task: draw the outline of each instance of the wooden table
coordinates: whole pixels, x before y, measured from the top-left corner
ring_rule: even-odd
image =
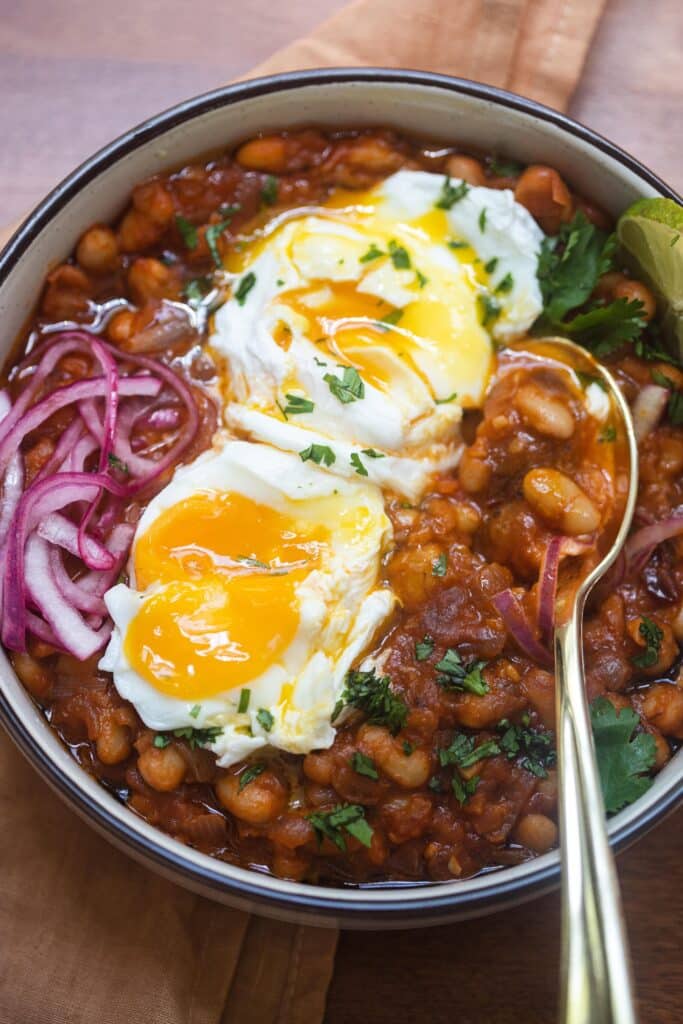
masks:
[[[203,0],[195,6],[184,0],[118,0],[114,6],[101,0],[26,0],[3,7],[0,40],[0,138],[0,224],[15,219],[83,158],[125,128],[187,96],[204,91],[241,74],[341,6],[344,0],[290,0],[284,5],[265,0]],[[342,934],[329,1000],[327,1024],[551,1024],[557,989],[558,899],[551,895],[509,913],[430,931]],[[683,80],[680,69],[683,27],[679,0],[610,0],[570,113],[635,153],[676,188],[682,191]],[[683,976],[680,923],[683,910],[683,812],[679,812],[620,859],[643,1024],[679,1024],[683,1019]]]

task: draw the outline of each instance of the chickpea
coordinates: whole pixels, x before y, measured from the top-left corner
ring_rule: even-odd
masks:
[[[556,234],[562,224],[571,220],[574,208],[572,197],[565,183],[557,171],[544,165],[531,165],[521,174],[515,190],[515,199],[527,208],[547,234]]]
[[[460,154],[456,154],[447,158],[446,165],[447,174],[454,178],[461,179],[473,186],[484,186],[486,183],[486,179],[483,166],[481,162],[475,158]]]
[[[151,299],[172,298],[178,298],[180,289],[178,274],[175,268],[165,266],[160,260],[143,257],[135,260],[128,272],[128,285],[135,302],[140,305]]]
[[[151,745],[138,756],[137,766],[144,780],[153,788],[161,792],[171,792],[183,783],[186,771],[186,761],[175,745],[173,743],[161,749]]]
[[[253,170],[271,173],[281,173],[286,169],[287,155],[287,144],[284,138],[273,135],[250,140],[242,145],[238,150],[236,156],[237,162],[243,167]]]
[[[609,231],[612,225],[611,221],[607,214],[598,206],[580,197],[575,196],[574,201],[576,209],[581,211],[589,221],[599,228],[604,231]]]
[[[167,227],[175,217],[175,209],[172,197],[162,182],[157,180],[153,180],[137,186],[133,191],[132,200],[135,209],[161,227]]]
[[[239,776],[231,774],[222,775],[215,784],[216,793],[222,805],[236,817],[251,824],[264,824],[279,816],[286,808],[288,795],[286,787],[272,771],[265,771],[240,790]]]
[[[552,849],[557,844],[558,832],[557,825],[549,818],[542,814],[527,814],[521,818],[517,824],[515,831],[516,838],[521,845],[540,854]]]
[[[109,765],[117,764],[124,760],[130,755],[132,748],[130,732],[127,727],[117,722],[107,719],[97,738],[96,743],[97,756],[102,763]]]
[[[282,848],[275,847],[273,853],[273,872],[278,877],[293,881],[301,881],[307,876],[311,861],[311,857]]]
[[[125,253],[141,251],[156,243],[164,233],[164,228],[145,214],[132,207],[124,216],[119,227],[117,239],[120,250]]]
[[[129,340],[135,332],[136,314],[130,310],[122,310],[112,316],[107,324],[106,333],[109,340],[115,344],[122,344]]]
[[[411,754],[406,754],[401,741],[392,736],[386,729],[378,726],[366,725],[361,728],[358,736],[360,748],[374,760],[379,769],[401,787],[407,789],[415,789],[425,784],[431,772],[431,757],[427,752],[419,748],[413,750]]]
[[[51,695],[52,685],[50,674],[40,662],[27,653],[16,652],[12,654],[12,665],[21,682],[32,695],[39,699],[46,699]]]
[[[91,287],[88,277],[81,269],[69,264],[63,264],[50,273],[47,278],[47,284],[41,304],[42,312],[53,320],[65,320],[72,319],[88,310]]]
[[[327,750],[320,752],[313,752],[307,755],[304,759],[303,766],[304,774],[314,782],[326,786],[332,782],[334,767],[332,756]]]
[[[644,675],[653,677],[659,675],[667,670],[678,656],[679,650],[673,628],[667,623],[651,617],[651,619],[661,632],[661,638],[658,649],[657,660],[650,666],[640,667],[639,672]],[[645,649],[647,642],[646,637],[640,632],[643,624],[643,618],[639,616],[629,620],[626,627],[629,634],[633,640],[640,648]]]
[[[600,526],[600,513],[596,506],[584,491],[570,478],[560,471],[549,468],[537,468],[529,471],[524,478],[523,485],[524,497],[535,512],[552,525],[557,527],[570,536],[575,536],[593,532]]]
[[[466,449],[461,458],[458,470],[460,482],[465,491],[469,493],[477,493],[483,491],[487,486],[491,477],[491,467],[482,459]]]
[[[557,396],[547,393],[534,384],[530,383],[521,387],[515,397],[515,405],[527,424],[542,435],[565,441],[573,435],[575,428],[575,420],[570,408]]]
[[[657,771],[661,770],[668,762],[671,758],[671,748],[668,741],[661,733],[655,731],[650,734],[654,736],[655,744],[655,767]]]
[[[114,270],[118,263],[119,253],[115,234],[110,228],[104,225],[94,225],[82,235],[77,245],[76,254],[77,260],[82,268],[97,275]]]
[[[610,271],[600,276],[594,291],[595,297],[603,299],[610,302],[614,296],[614,289],[622,282],[628,280],[623,273],[616,271]]]
[[[640,282],[626,278],[622,278],[614,287],[612,292],[614,299],[625,299],[628,301],[640,301],[643,305],[643,315],[646,321],[651,321],[656,312],[656,301],[651,291],[647,286]]]
[[[642,714],[650,722],[663,734],[679,740],[683,739],[683,689],[673,684],[667,683],[656,683],[649,687],[642,700],[641,707]]]

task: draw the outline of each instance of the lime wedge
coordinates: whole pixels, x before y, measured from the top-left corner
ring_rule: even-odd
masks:
[[[664,336],[673,353],[683,361],[683,207],[672,200],[664,198],[640,199],[630,206],[620,218],[617,225],[617,235],[624,257],[632,270],[652,288],[657,297]]]

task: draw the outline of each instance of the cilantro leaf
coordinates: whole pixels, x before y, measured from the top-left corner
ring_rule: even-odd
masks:
[[[287,393],[285,397],[287,403],[284,407],[280,406],[281,410],[286,419],[290,415],[309,413],[314,410],[314,403],[309,399],[295,394]]]
[[[400,245],[393,239],[388,243],[389,255],[395,269],[411,269],[411,262],[409,254],[405,247]]]
[[[209,727],[201,729],[197,729],[188,726],[179,728],[172,730],[172,735],[176,738],[185,739],[191,748],[203,747],[215,742],[216,739],[224,733],[222,727]],[[170,736],[161,733],[156,735],[154,741],[154,746],[162,749],[170,743]]]
[[[277,202],[278,194],[278,179],[273,175],[268,175],[265,180],[261,189],[261,199],[265,205],[272,205]]]
[[[560,323],[569,311],[582,305],[590,296],[600,275],[609,269],[612,244],[607,242],[605,234],[588,221],[582,212],[578,211],[570,223],[563,225],[557,235],[543,238],[537,272],[543,298],[545,315],[551,322]]]
[[[266,769],[266,765],[262,763],[257,763],[247,767],[240,775],[239,778],[238,792],[241,792],[245,787],[247,785],[260,775]]]
[[[205,232],[205,238],[210,252],[216,266],[222,268],[222,260],[217,245],[218,240],[222,234],[228,227],[232,219],[232,211],[230,211],[230,215],[218,223],[214,224],[208,226]]]
[[[443,688],[448,690],[465,691],[481,696],[488,692],[488,686],[480,671],[487,665],[485,661],[472,660],[468,663],[464,663],[462,657],[455,648],[448,648],[444,656],[435,666],[436,670],[441,674],[437,676],[437,683]]]
[[[512,274],[508,272],[498,283],[495,288],[495,292],[498,294],[505,294],[511,291],[514,286],[514,279]]]
[[[642,796],[652,784],[652,779],[646,775],[654,766],[656,753],[655,738],[646,732],[633,735],[639,721],[638,715],[631,708],[623,708],[618,712],[609,700],[600,696],[591,705],[591,718],[597,761],[606,809],[608,813],[614,813]]]
[[[481,233],[484,233],[486,229],[487,219],[487,208],[484,207],[480,212],[478,219],[478,223]]]
[[[476,790],[480,781],[480,776],[476,775],[468,779],[464,779],[456,772],[453,776],[451,781],[454,794],[458,802],[461,806],[465,805]]]
[[[361,751],[356,751],[352,756],[350,762],[351,766],[355,772],[374,780],[378,780],[379,776],[373,760],[365,755]]]
[[[196,226],[187,219],[180,215],[176,215],[175,222],[184,244],[187,249],[191,250],[195,249],[198,243],[198,234]]]
[[[350,456],[350,463],[354,468],[356,473],[362,476],[368,476],[368,471],[362,462],[359,453],[353,452]]]
[[[511,724],[506,718],[499,722],[498,727],[503,733],[499,742],[501,749],[507,756],[509,760],[517,760],[520,766],[532,774],[540,778],[547,778],[547,769],[554,766],[556,762],[556,752],[554,748],[554,734],[529,727],[527,722],[519,725]]]
[[[128,465],[115,454],[110,452],[107,457],[108,462],[111,468],[116,469],[125,474],[129,474],[130,472]]]
[[[298,453],[302,461],[312,461],[318,465],[331,466],[336,460],[336,456],[331,447],[324,445],[316,444],[312,444],[307,448]]]
[[[486,741],[475,747],[475,737],[460,733],[456,733],[448,747],[439,749],[438,754],[439,762],[442,767],[453,765],[462,768],[471,767],[479,761],[496,756],[501,753],[501,749],[497,741],[493,740]]]
[[[521,174],[524,169],[524,165],[514,159],[502,157],[497,157],[494,155],[491,159],[489,165],[489,169],[492,175],[499,177],[515,177]]]
[[[432,564],[432,575],[435,577],[445,577],[447,570],[447,556],[445,552],[442,552]]]
[[[240,306],[243,306],[249,293],[256,283],[256,277],[254,273],[250,271],[242,277],[236,290],[234,296]]]
[[[362,263],[370,262],[385,255],[385,254],[373,241],[370,245],[367,251],[359,258],[359,262]]]
[[[558,325],[563,330],[599,357],[604,357],[627,342],[636,341],[645,326],[643,315],[643,305],[640,301],[621,298],[603,306],[596,303],[586,311]]]
[[[633,664],[637,667],[642,668],[649,668],[656,664],[659,658],[661,646],[663,638],[663,631],[657,624],[647,617],[643,617],[639,625],[639,635],[643,639],[645,646],[645,650],[631,659]]]
[[[444,180],[441,191],[435,204],[436,208],[447,210],[451,209],[455,203],[464,198],[470,190],[470,186],[464,181],[454,186],[449,175]]]
[[[486,327],[491,322],[496,320],[500,314],[501,310],[501,306],[492,296],[487,293],[483,293],[478,296],[478,301],[482,326]]]
[[[386,725],[394,735],[404,727],[408,714],[408,708],[402,699],[394,694],[390,687],[390,676],[378,677],[374,668],[366,671],[352,670],[347,673],[344,690],[340,699],[340,709],[345,705],[349,705],[365,713],[369,723]]]
[[[363,398],[364,396],[364,384],[356,369],[352,367],[347,366],[343,368],[342,378],[330,373],[324,375],[323,379],[328,385],[332,393],[342,404],[347,404]]]
[[[428,635],[425,635],[422,641],[415,644],[415,656],[417,661],[425,661],[430,657],[434,649],[435,643],[432,637]]]
[[[399,323],[403,316],[403,309],[398,308],[391,311],[380,318],[379,323],[387,325],[393,326]]]
[[[261,707],[257,712],[256,718],[258,722],[266,732],[270,732],[274,724],[274,717],[270,711]]]
[[[359,805],[340,805],[329,811],[325,812],[321,811],[305,816],[314,828],[319,845],[327,837],[344,853],[346,850],[346,843],[342,830],[354,837],[366,847],[370,847],[373,835],[373,831],[365,818],[365,809]]]

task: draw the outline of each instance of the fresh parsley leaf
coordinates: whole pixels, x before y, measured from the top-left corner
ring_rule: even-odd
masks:
[[[489,169],[492,175],[499,177],[515,177],[521,174],[524,169],[524,165],[516,160],[509,158],[492,156],[489,165]]]
[[[330,466],[337,460],[334,452],[329,446],[317,444],[311,444],[309,447],[299,452],[300,457],[302,461],[312,461],[316,464],[321,465]]]
[[[266,732],[270,732],[274,724],[274,717],[269,710],[262,708],[257,711],[256,718],[259,723]]]
[[[351,766],[355,772],[374,780],[378,780],[379,776],[374,763],[371,758],[368,757],[361,752],[357,751],[352,756],[350,762]]]
[[[502,719],[497,728],[503,733],[499,742],[501,749],[507,756],[509,760],[517,760],[520,766],[532,774],[540,778],[547,778],[547,769],[554,766],[556,762],[556,752],[554,748],[554,735],[550,732],[545,732],[529,727],[528,722],[518,725],[512,724],[506,719]]]
[[[285,394],[286,403],[285,407],[279,406],[286,419],[290,415],[298,415],[312,412],[315,406],[313,402],[305,397],[289,393]]]
[[[237,712],[243,714],[247,712],[249,706],[251,693],[250,689],[246,688],[241,689]]]
[[[598,439],[600,443],[611,443],[615,441],[617,436],[616,428],[613,424],[609,424],[604,427],[600,434]]]
[[[388,243],[389,255],[395,269],[411,269],[411,261],[408,251],[401,245],[392,239]]]
[[[333,395],[343,404],[347,404],[363,398],[364,396],[364,383],[355,368],[347,366],[343,368],[342,378],[330,373],[324,375],[323,379],[328,385]]]
[[[457,392],[453,392],[453,393],[446,397],[441,399],[435,398],[434,400],[435,404],[446,404],[451,402],[457,399]]]
[[[659,658],[663,636],[663,631],[657,624],[647,617],[643,617],[640,623],[638,632],[644,642],[645,650],[631,659],[633,664],[637,667],[642,668],[649,668],[656,664]]]
[[[403,309],[394,309],[380,318],[379,323],[393,326],[399,323],[403,316]]]
[[[257,763],[247,767],[240,775],[239,778],[238,792],[240,792],[266,769],[266,765],[262,763]]]
[[[130,472],[128,465],[113,453],[108,453],[108,463],[110,467],[128,475]]]
[[[491,322],[496,320],[500,314],[501,310],[500,304],[487,293],[481,293],[478,297],[478,301],[482,326],[486,327]]]
[[[450,176],[447,176],[444,180],[440,193],[435,204],[436,208],[450,210],[455,204],[466,196],[470,189],[470,187],[466,182],[462,181],[457,185],[452,184]]]
[[[456,733],[448,747],[439,749],[438,754],[439,762],[442,767],[453,765],[462,768],[468,768],[480,761],[501,754],[501,749],[496,740],[489,740],[475,747],[475,737],[460,733]]]
[[[196,704],[190,709],[189,713],[190,717],[196,719],[201,711],[201,705]]]
[[[385,255],[385,254],[373,241],[370,245],[367,251],[360,257],[359,262],[363,263],[370,262]]]
[[[353,452],[350,456],[350,463],[354,468],[356,473],[362,476],[368,476],[368,471],[361,461],[359,453]]]
[[[597,357],[604,357],[628,342],[637,340],[645,325],[643,314],[643,305],[640,301],[621,298],[605,305],[595,304],[586,311],[557,326],[594,353]]]
[[[378,677],[374,669],[364,671],[352,670],[347,673],[344,690],[340,698],[341,706],[349,705],[364,713],[371,724],[386,725],[394,735],[404,727],[408,714],[408,708],[402,699],[394,694],[391,689],[389,676]]]
[[[272,205],[277,202],[278,194],[278,179],[273,175],[268,175],[263,184],[261,191],[261,198],[264,204],[268,205]]]
[[[497,266],[499,261],[499,257],[493,257],[484,265],[484,269],[488,274],[492,274],[495,270]]]
[[[459,804],[463,806],[467,803],[476,790],[480,781],[480,776],[476,775],[468,779],[463,779],[458,773],[454,773],[452,780],[452,788],[455,796]]]
[[[483,207],[481,211],[478,218],[478,223],[481,234],[485,232],[487,223],[487,208]]]
[[[234,296],[240,306],[243,306],[248,295],[256,283],[256,277],[254,273],[250,271],[242,277],[236,290]]]
[[[560,323],[569,311],[582,305],[590,297],[600,275],[609,269],[613,247],[603,232],[590,223],[582,212],[578,211],[570,223],[562,225],[557,236],[547,236],[542,243],[537,272],[543,298],[545,315],[553,323]]]
[[[342,852],[346,852],[346,843],[342,830],[354,837],[366,847],[370,847],[372,839],[373,831],[366,820],[364,807],[357,805],[343,805],[339,804],[331,811],[324,812],[320,811],[306,816],[314,828],[319,845],[328,837]]]
[[[442,552],[432,564],[432,575],[436,577],[442,577],[446,575],[447,567],[447,556],[445,552]]]
[[[415,644],[415,656],[417,661],[424,661],[428,659],[433,652],[435,645],[433,638],[429,635],[425,635],[422,641]]]
[[[188,250],[194,250],[198,243],[198,232],[196,226],[184,217],[180,215],[176,215],[175,222],[184,244]]]
[[[631,708],[623,708],[618,712],[607,698],[599,697],[591,705],[591,718],[597,761],[606,809],[608,813],[614,813],[637,799],[647,791],[653,780],[645,774],[654,767],[656,754],[655,737],[647,733],[634,734],[639,722],[638,716]]]
[[[443,658],[434,666],[440,674],[437,678],[437,683],[445,689],[450,690],[467,691],[480,696],[488,692],[488,686],[480,671],[488,664],[484,661],[473,660],[465,664],[456,648],[448,648]]]
[[[495,292],[498,294],[505,294],[510,292],[514,286],[514,279],[512,273],[507,273],[495,287]]]

